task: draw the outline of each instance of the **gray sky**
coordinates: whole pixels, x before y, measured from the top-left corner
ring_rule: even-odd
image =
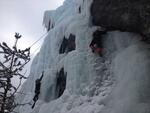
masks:
[[[0,42],[4,41],[8,43],[9,44],[14,44],[11,42],[14,42],[14,38],[13,37],[15,32],[19,32],[23,37],[19,40],[19,47],[24,48],[28,47],[29,46],[34,42],[42,35],[43,35],[45,31],[43,26],[42,25],[43,15],[45,10],[51,10],[55,9],[61,5],[63,5],[62,4],[64,0],[0,0]],[[36,43],[38,44],[32,48],[31,52],[33,52],[39,47],[40,43]]]

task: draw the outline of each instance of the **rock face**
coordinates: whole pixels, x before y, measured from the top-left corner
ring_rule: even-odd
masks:
[[[55,97],[59,98],[63,93],[66,88],[66,83],[67,73],[64,72],[64,68],[63,67],[60,71],[60,72],[57,73],[56,82],[56,88],[57,96]]]
[[[150,40],[150,1],[148,0],[93,0],[93,3],[91,7],[91,11],[92,21],[94,25],[104,27],[109,30],[119,30],[123,31],[134,32],[139,33],[149,38]]]
[[[76,39],[75,35],[71,34],[70,34],[68,39],[65,38],[67,37],[64,37],[60,47],[59,52],[61,54],[70,52],[74,50],[75,50],[76,47],[75,42],[75,37]]]

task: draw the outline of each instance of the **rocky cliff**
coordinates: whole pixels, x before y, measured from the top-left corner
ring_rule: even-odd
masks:
[[[148,38],[149,40],[150,34],[150,27],[149,29],[150,23],[150,19],[149,21],[150,15],[150,1],[148,0],[93,0],[93,2],[91,8],[91,12],[92,20],[93,24],[97,26],[101,26],[109,30],[118,30],[132,32],[138,33]]]

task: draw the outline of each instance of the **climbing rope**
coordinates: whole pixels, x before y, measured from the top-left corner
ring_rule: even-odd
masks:
[[[47,33],[47,32],[44,34],[37,40],[29,47],[31,48],[32,47],[38,42],[42,39],[44,38],[44,37]]]
[[[46,36],[48,32],[47,32],[41,36],[39,36],[41,37],[37,39],[39,40],[37,40],[32,44],[30,45],[32,46],[29,46],[30,49],[35,45],[42,39]],[[38,51],[37,50],[41,47],[39,45],[36,50],[34,50],[31,56],[31,57],[35,55],[33,54]]]
[[[33,57],[35,53],[39,50],[41,46],[40,45],[32,52],[31,57]]]

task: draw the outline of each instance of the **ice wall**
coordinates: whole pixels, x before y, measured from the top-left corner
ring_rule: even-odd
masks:
[[[34,97],[35,81],[41,74],[44,70],[44,76],[42,82],[39,98],[36,104],[34,109],[31,109],[31,105],[27,105],[19,107],[16,110],[20,113],[102,113],[149,113],[149,99],[150,99],[148,90],[149,86],[149,81],[150,79],[148,75],[149,71],[149,46],[143,42],[140,41],[141,37],[137,34],[125,32],[116,31],[108,32],[104,36],[102,40],[104,45],[104,50],[103,57],[93,53],[89,47],[89,45],[92,39],[92,35],[94,31],[101,28],[97,26],[92,26],[90,14],[90,7],[93,0],[66,0],[63,5],[54,11],[46,11],[45,14],[43,23],[48,32],[48,34],[45,38],[44,42],[40,51],[34,59],[32,64],[29,78],[24,84],[21,90],[22,94],[18,95],[18,102],[25,103],[29,102],[33,104],[32,98]],[[70,34],[75,35],[75,50],[69,52],[59,53],[60,48],[64,38],[69,39]],[[58,98],[57,85],[58,74],[62,68],[66,74],[66,88],[63,94]]]

